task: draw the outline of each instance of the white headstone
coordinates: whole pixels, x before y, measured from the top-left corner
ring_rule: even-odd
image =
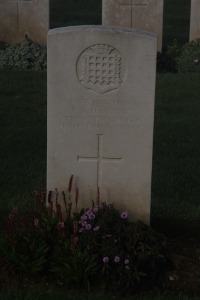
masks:
[[[100,188],[101,200],[114,203],[117,209],[128,210],[132,219],[139,219],[149,223],[150,213],[151,182],[154,110],[155,77],[156,67],[156,39],[155,35],[119,27],[91,26],[77,26],[50,30],[48,36],[48,130],[47,139],[48,143],[47,156],[47,190],[54,190],[56,186],[60,192],[65,189],[71,174],[75,176],[77,185],[80,191],[79,207],[89,207],[96,198],[97,187]]]
[[[32,40],[40,44],[46,44],[47,40],[47,34],[49,27],[49,0],[0,0],[0,40],[9,43],[16,43],[24,40],[26,34],[31,40]]]
[[[191,6],[190,23],[190,35],[189,40],[191,41],[200,38],[200,0],[191,0]]]
[[[102,5],[102,25],[113,25],[129,27],[136,29],[148,31],[156,33],[158,37],[158,48],[157,46],[158,51],[162,51],[162,42],[163,20],[163,0],[103,0]]]

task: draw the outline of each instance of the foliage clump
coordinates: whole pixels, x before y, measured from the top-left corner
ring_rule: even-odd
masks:
[[[117,211],[112,205],[99,201],[99,190],[96,202],[92,204],[90,208],[79,211],[77,206],[79,193],[77,188],[73,197],[72,188],[73,175],[69,183],[67,191],[63,191],[60,195],[56,189],[54,193],[50,192],[48,196],[48,207],[46,203],[46,192],[35,192],[35,200],[25,212],[21,212],[15,206],[8,217],[7,229],[4,250],[5,258],[8,264],[22,276],[34,278],[39,276],[46,277],[50,280],[78,288],[85,287],[89,289],[96,286],[123,293],[131,292],[151,286],[157,282],[163,272],[163,266],[166,262],[164,254],[164,238],[156,233],[148,226],[140,222],[135,223],[128,220],[128,211]],[[62,196],[65,211],[65,219],[58,200]],[[75,204],[74,213],[72,213],[73,202]]]
[[[36,43],[35,43],[27,38],[27,39],[22,42],[18,44],[10,44],[12,45],[5,44],[1,44],[0,51],[0,69],[24,70],[45,70],[47,67],[47,51],[46,46],[42,46]]]
[[[177,63],[180,56],[182,47],[178,42],[176,39],[174,39],[171,44],[167,46],[166,51],[165,49],[162,53],[158,52],[157,55],[157,72],[160,73],[166,73],[168,72],[173,73],[177,73],[178,69]]]
[[[182,48],[181,54],[178,60],[178,72],[195,72],[199,73],[200,71],[200,39],[196,39],[198,40],[194,40],[189,43],[185,44]]]

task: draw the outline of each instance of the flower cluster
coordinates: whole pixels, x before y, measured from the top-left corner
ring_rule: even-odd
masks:
[[[98,277],[98,282],[103,283],[103,285],[120,290],[134,289],[137,284],[140,284],[144,276],[148,279],[153,277],[156,278],[156,272],[155,267],[161,256],[162,249],[160,236],[158,236],[146,225],[140,222],[134,223],[128,221],[128,212],[115,209],[112,204],[108,204],[99,201],[100,195],[99,188],[97,195],[97,203],[93,202],[90,208],[79,211],[77,206],[79,193],[77,187],[74,194],[73,183],[73,176],[71,176],[69,183],[68,188],[60,194],[57,189],[49,193],[48,198],[45,192],[35,192],[35,200],[33,204],[25,213],[20,212],[15,206],[8,217],[7,248],[8,257],[15,267],[28,274],[47,274],[45,273],[54,274],[55,278],[60,280],[69,282],[73,281],[77,285],[81,281],[86,285]],[[61,209],[60,199],[63,199],[63,204]],[[46,197],[49,205],[46,205]],[[64,208],[66,214],[62,213]],[[24,252],[22,256],[22,248]]]
[[[96,215],[99,210],[99,208],[97,207],[93,207],[88,209],[87,209],[82,216],[81,216],[79,221],[78,222],[80,228],[79,229],[79,233],[81,233],[86,230],[90,230],[93,229],[93,231],[98,231],[100,228],[100,226],[96,225],[95,227],[94,224],[95,223],[94,221],[96,217]]]
[[[129,259],[125,258],[127,259],[123,259],[119,256],[114,256],[114,258],[112,259],[107,256],[104,256],[102,260],[104,264],[105,263],[112,262],[112,260],[115,264],[116,262],[116,264],[122,262],[120,263],[124,264],[125,269],[130,269],[129,263]]]

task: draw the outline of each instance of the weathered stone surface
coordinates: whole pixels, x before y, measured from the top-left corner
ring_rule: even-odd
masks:
[[[190,23],[190,41],[200,38],[200,1],[198,0],[191,0],[191,6]]]
[[[49,0],[0,0],[0,40],[9,43],[15,43],[24,40],[26,34],[31,40],[40,44],[46,44],[47,38],[47,34],[49,27]]]
[[[75,176],[75,181],[80,190],[79,207],[89,207],[96,198],[97,187],[100,187],[101,200],[114,203],[118,209],[128,210],[132,219],[139,219],[149,223],[150,214],[151,182],[154,107],[156,56],[156,49],[157,45],[155,35],[120,27],[92,26],[77,26],[50,30],[48,36],[48,103],[47,189],[52,191],[56,187],[60,192],[65,189],[71,174]]]
[[[103,0],[102,5],[102,25],[112,25],[130,27],[136,29],[153,32],[157,34],[158,38],[158,48],[157,46],[158,51],[162,51],[162,45],[163,23],[163,0]]]

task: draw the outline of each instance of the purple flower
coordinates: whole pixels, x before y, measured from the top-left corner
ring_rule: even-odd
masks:
[[[94,215],[93,213],[89,215],[89,218],[90,220],[95,219],[95,213]]]
[[[116,263],[118,263],[120,261],[120,257],[119,256],[115,256],[114,261]]]
[[[128,212],[126,211],[122,212],[121,212],[120,216],[122,219],[126,219],[128,216]]]
[[[87,215],[82,215],[81,218],[81,220],[87,220],[88,219]]]
[[[98,208],[96,206],[93,210],[94,213],[97,213],[98,212]]]
[[[85,221],[83,221],[82,224],[83,227],[87,225],[87,222]]]
[[[125,259],[124,263],[125,265],[129,264],[129,260],[127,259]]]
[[[86,230],[90,230],[92,226],[89,224],[88,224],[85,226]]]
[[[97,231],[100,229],[100,226],[95,226],[97,227],[93,227],[95,228],[92,230]]]
[[[106,256],[107,257],[103,257],[103,261],[104,263],[108,263],[109,262],[109,258]]]
[[[88,209],[85,214],[89,216],[93,214],[92,210],[90,209]]]

